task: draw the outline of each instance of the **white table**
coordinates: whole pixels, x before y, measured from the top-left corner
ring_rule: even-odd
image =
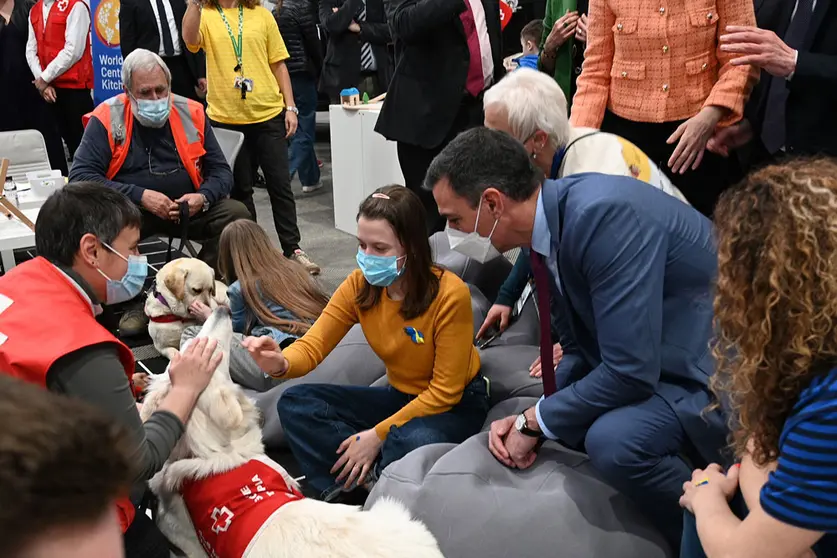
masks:
[[[377,104],[357,110],[347,110],[338,105],[332,105],[329,112],[332,162],[334,212],[335,228],[355,236],[357,230],[356,219],[358,208],[361,202],[379,187],[391,184],[404,184],[404,179],[399,166],[395,142],[390,142],[374,131],[381,105]]]
[[[39,208],[43,205],[47,198],[47,196],[41,196],[34,193],[29,187],[29,183],[17,183],[17,207],[22,210]]]
[[[0,214],[0,258],[2,261],[4,272],[8,272],[16,265],[13,251],[17,249],[28,248],[35,246],[35,233],[24,224],[15,218],[10,219]],[[33,208],[22,208],[22,211],[33,223],[36,222],[40,207]]]

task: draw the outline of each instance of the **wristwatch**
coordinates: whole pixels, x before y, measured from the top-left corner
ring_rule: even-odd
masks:
[[[299,115],[299,111],[297,107],[295,106],[286,106],[286,110],[287,110],[293,113],[298,116]]]
[[[201,195],[203,199],[203,203],[202,212],[205,213],[209,210],[210,206],[210,202],[205,194],[199,194]]]
[[[517,418],[515,422],[515,429],[521,434],[528,437],[537,438],[541,438],[541,433],[532,429],[528,428],[528,422],[526,417],[524,413],[521,413]]]

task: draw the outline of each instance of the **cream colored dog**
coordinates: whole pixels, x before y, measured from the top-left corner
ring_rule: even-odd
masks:
[[[219,306],[204,324],[198,336],[217,340],[224,357],[209,385],[199,398],[184,433],[163,469],[151,480],[150,485],[160,501],[158,525],[163,533],[190,558],[389,558],[444,558],[434,538],[423,524],[411,518],[408,511],[399,503],[384,499],[365,512],[356,507],[322,502],[302,497],[297,484],[279,464],[269,459],[264,453],[257,409],[229,377],[229,351],[233,336],[229,308]],[[167,372],[153,378],[141,412],[143,419],[148,419],[172,386]]]
[[[146,300],[144,311],[149,320],[149,334],[157,351],[170,359],[179,346],[183,331],[187,326],[199,323],[190,313],[189,308],[193,302],[200,302],[213,309],[219,305],[227,305],[226,286],[215,280],[213,269],[203,261],[193,258],[180,258],[172,261],[161,268],[156,277],[155,287]]]

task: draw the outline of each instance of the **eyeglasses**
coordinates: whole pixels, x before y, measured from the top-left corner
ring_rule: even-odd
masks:
[[[176,168],[171,170],[161,171],[155,170],[153,164],[152,151],[149,147],[147,150],[148,156],[148,164],[149,172],[152,176],[159,177],[165,177],[170,176],[179,172],[184,168],[180,160],[178,158]],[[176,147],[168,144],[170,143],[165,141],[160,145],[160,148],[167,151],[172,150],[176,151]]]

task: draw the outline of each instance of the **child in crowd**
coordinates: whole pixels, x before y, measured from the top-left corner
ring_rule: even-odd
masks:
[[[221,235],[219,245],[219,268],[225,282],[229,284],[227,294],[232,314],[234,332],[242,335],[269,336],[284,348],[306,332],[318,317],[328,302],[328,298],[320,289],[303,267],[286,257],[274,247],[264,230],[255,222],[248,220],[238,220],[226,226]],[[211,310],[201,303],[196,303],[191,310],[196,317],[206,320]]]
[[[739,558],[821,558],[837,556],[837,331],[833,325],[837,309],[837,233],[833,209],[837,203],[837,163],[825,160],[798,160],[760,170],[723,195],[715,212],[718,243],[718,278],[714,306],[720,334],[715,352],[719,365],[712,385],[720,400],[732,408],[731,424],[736,455],[742,461],[725,473],[717,464],[694,472],[691,481],[685,483],[681,504],[686,510],[681,558],[732,556]],[[729,500],[739,491],[748,510],[745,516]]]
[[[543,19],[537,19],[531,21],[524,26],[520,34],[520,41],[523,55],[517,59],[518,68],[525,68],[538,69],[539,51],[539,45],[543,32]]]

